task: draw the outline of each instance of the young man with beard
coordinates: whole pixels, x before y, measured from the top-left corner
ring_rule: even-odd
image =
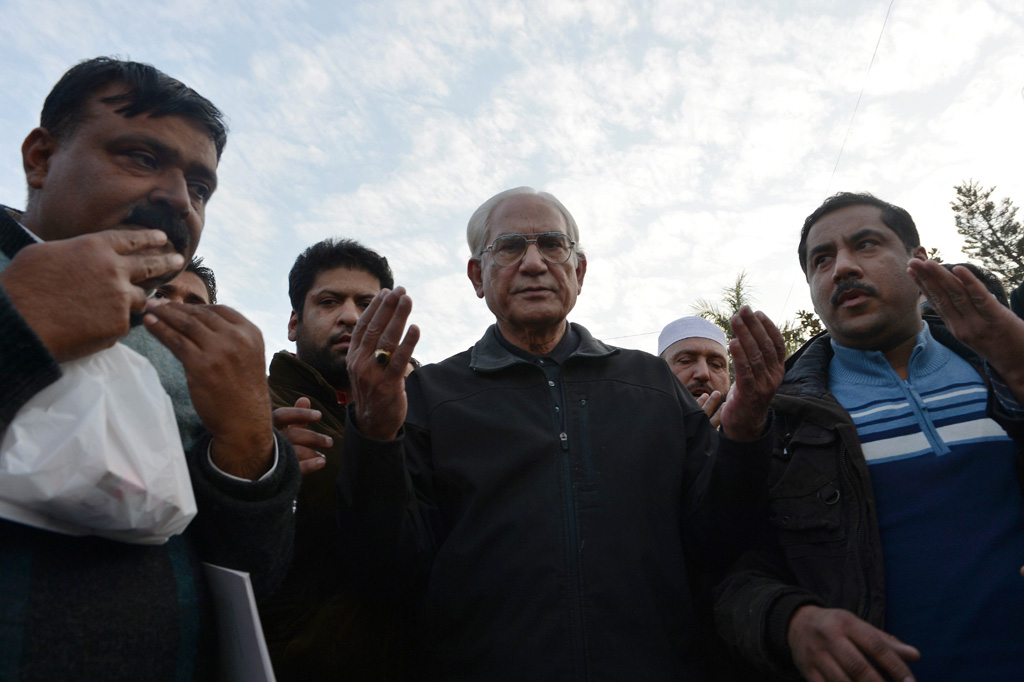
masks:
[[[770,506],[767,547],[748,553],[720,588],[715,617],[722,636],[766,672],[810,680],[912,680],[1019,679],[1024,668],[1024,583],[1016,572],[1024,561],[1024,501],[1019,474],[1024,453],[1024,324],[963,266],[949,271],[927,258],[911,216],[903,209],[867,194],[840,193],[828,199],[804,221],[798,252],[815,308],[829,333],[812,341],[787,361],[788,370],[774,402],[777,441],[766,488]],[[923,323],[918,302],[922,290],[945,324]]]
[[[231,308],[146,301],[151,290],[178,274],[195,252],[205,221],[205,210],[218,181],[216,171],[227,134],[220,113],[207,99],[149,65],[99,57],[76,65],[63,76],[44,102],[40,126],[29,133],[21,148],[30,197],[24,212],[0,208],[0,424],[5,430],[28,399],[63,377],[66,363],[122,343],[151,362],[173,403],[199,512],[184,532],[159,545],[128,544],[90,536],[74,537],[0,519],[0,679],[39,682],[53,680],[210,680],[216,675],[216,640],[211,601],[200,569],[202,560],[250,572],[257,597],[272,591],[286,569],[292,541],[292,507],[300,476],[292,449],[272,428],[270,405],[264,383],[262,335],[254,325]],[[129,327],[133,317],[146,325]]]
[[[304,475],[296,507],[296,539],[294,560],[284,583],[271,599],[261,605],[261,618],[278,680],[304,682],[323,680],[394,680],[399,676],[401,647],[396,634],[400,619],[392,605],[371,598],[365,591],[354,589],[349,556],[339,547],[334,484],[339,471],[349,382],[345,363],[351,336],[358,318],[381,289],[393,287],[393,276],[385,258],[354,241],[328,239],[308,247],[297,259],[289,275],[289,295],[293,308],[288,324],[289,340],[296,342],[296,353],[278,352],[271,361],[269,382],[276,422],[296,448]]]

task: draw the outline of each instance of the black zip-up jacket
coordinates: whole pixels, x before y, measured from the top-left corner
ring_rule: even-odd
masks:
[[[409,410],[403,433],[393,442],[370,441],[350,420],[346,427],[345,460],[339,480],[340,516],[369,569],[392,585],[419,585],[423,602],[415,676],[432,680],[703,680],[691,598],[687,586],[688,571],[714,561],[713,551],[738,541],[732,529],[749,524],[766,471],[770,436],[742,444],[718,436],[698,406],[660,359],[646,353],[608,347],[574,324],[581,341],[560,371],[565,428],[560,428],[552,389],[543,368],[504,349],[492,327],[472,349],[414,372],[408,379]]]
[[[776,437],[768,480],[769,510],[763,546],[744,555],[716,592],[715,620],[718,632],[727,643],[766,672],[785,679],[799,678],[787,642],[788,625],[795,610],[805,604],[846,609],[879,629],[885,628],[885,590],[883,557],[870,477],[853,420],[828,390],[828,367],[834,353],[827,333],[811,341],[787,361],[787,373],[773,404]],[[1007,415],[990,389],[987,414],[998,422],[1017,443],[1018,471],[1024,459],[1024,423]],[[933,338],[969,361],[988,384],[980,359],[939,322],[928,320]]]

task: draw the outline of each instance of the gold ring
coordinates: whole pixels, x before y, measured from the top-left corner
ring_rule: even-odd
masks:
[[[379,365],[387,365],[393,352],[379,348],[374,351],[374,356]]]

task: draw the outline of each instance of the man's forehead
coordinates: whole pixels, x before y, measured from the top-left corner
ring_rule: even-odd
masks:
[[[82,128],[101,121],[113,129],[123,129],[123,133],[127,134],[133,131],[158,135],[183,136],[189,138],[178,143],[187,145],[193,156],[202,157],[202,163],[208,170],[215,181],[217,168],[219,161],[215,143],[209,130],[202,122],[186,116],[168,113],[154,116],[152,110],[139,113],[130,117],[117,111],[132,104],[129,100],[107,101],[102,100],[127,94],[129,90],[128,86],[122,83],[113,83],[98,90],[90,96],[82,111],[80,118],[72,137]]]
[[[829,213],[818,219],[810,228],[808,232],[807,245],[808,250],[821,243],[831,242],[861,231],[870,230],[886,235],[891,235],[898,238],[895,232],[885,224],[882,218],[882,210],[878,207],[871,205],[856,205],[844,207]]]
[[[556,206],[540,196],[531,194],[521,194],[509,197],[500,203],[492,212],[490,238],[493,239],[504,234],[526,234],[546,232],[557,232],[568,233],[565,218]]]
[[[701,337],[690,337],[675,342],[667,351],[668,357],[675,358],[685,355],[716,356],[728,360],[728,355],[725,349],[722,345],[715,341]]]
[[[344,289],[356,289],[362,291],[371,291],[375,293],[382,288],[378,277],[366,270],[345,266],[339,266],[322,270],[317,273],[309,293],[312,295],[326,290],[337,291]]]

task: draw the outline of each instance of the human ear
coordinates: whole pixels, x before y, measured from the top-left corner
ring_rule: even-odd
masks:
[[[473,284],[476,295],[480,298],[484,298],[485,294],[482,279],[482,265],[480,260],[476,259],[470,259],[467,264],[467,275]]]
[[[298,316],[297,312],[293,310],[291,313],[288,323],[288,338],[290,342],[295,342],[297,337],[296,332],[298,321]]]
[[[37,190],[42,189],[49,168],[50,160],[59,147],[58,142],[45,128],[37,127],[30,132],[22,144],[22,150],[23,166],[29,188]]]
[[[587,267],[587,261],[584,255],[581,254],[577,256],[576,272],[577,280],[577,294],[581,293],[584,278]]]

